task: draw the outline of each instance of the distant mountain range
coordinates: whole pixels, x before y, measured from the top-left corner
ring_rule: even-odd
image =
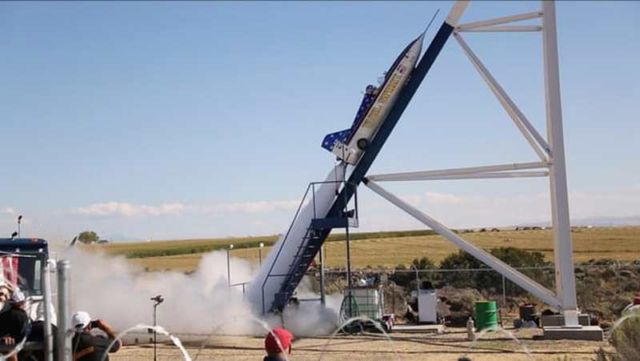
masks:
[[[571,224],[573,226],[588,226],[601,227],[624,226],[640,226],[640,216],[620,217],[612,217],[604,216],[602,217],[593,217],[577,219],[572,219]],[[545,222],[537,222],[521,224],[516,226],[550,226],[550,221]]]
[[[106,240],[110,242],[120,243],[123,242],[142,242],[147,240],[137,237],[128,236],[123,234],[111,234],[109,235],[102,236],[100,237],[102,240]]]

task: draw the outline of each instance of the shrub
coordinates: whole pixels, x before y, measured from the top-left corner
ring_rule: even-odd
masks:
[[[444,284],[459,288],[469,287],[479,289],[502,289],[502,275],[496,272],[476,271],[460,272],[442,273],[441,280]],[[491,250],[492,255],[515,268],[538,267],[545,267],[550,264],[544,260],[544,255],[539,252],[531,252],[511,247],[502,247]],[[452,254],[445,258],[440,265],[440,269],[466,269],[489,268],[469,254],[463,251],[459,251],[458,253]],[[540,268],[520,271],[544,285],[552,283],[551,275]],[[513,296],[520,295],[527,292],[507,280],[506,285],[506,293]]]
[[[415,269],[422,270],[437,269],[435,263],[425,256],[419,259],[417,258],[412,261],[411,267],[407,267],[403,264],[400,264],[395,267],[395,272],[388,278],[395,282],[398,286],[406,287],[410,290],[416,289],[416,280]],[[432,273],[420,273],[419,276],[420,281],[433,281],[436,279]]]
[[[596,361],[631,361],[640,360],[640,313],[637,313],[622,322],[612,333],[610,337],[610,341],[616,352],[615,354],[608,354],[603,349],[599,349],[596,353]]]
[[[625,361],[640,360],[640,314],[636,313],[635,317],[631,317],[624,321],[618,328],[614,330],[611,336],[611,342],[620,358],[620,360]]]
[[[441,261],[440,265],[440,269],[464,269],[487,268],[485,265],[469,254],[463,251],[459,251],[458,253],[451,254]],[[447,272],[441,274],[441,283],[446,286],[446,285],[458,288],[477,288],[476,278],[477,272],[471,271],[467,272],[461,271],[463,272]]]

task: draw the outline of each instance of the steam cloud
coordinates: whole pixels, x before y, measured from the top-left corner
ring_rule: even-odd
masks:
[[[140,267],[133,265],[123,257],[85,252],[78,248],[71,248],[62,255],[71,262],[71,311],[87,311],[95,318],[104,319],[117,329],[122,330],[140,323],[153,324],[153,302],[149,299],[161,293],[165,301],[158,308],[157,318],[159,324],[172,333],[185,333],[262,335],[266,332],[261,323],[265,321],[271,328],[281,323],[280,317],[271,317],[263,321],[251,311],[255,309],[243,295],[241,287],[227,288],[226,252],[212,252],[203,257],[196,272],[190,275],[172,271],[156,272],[146,272]],[[331,306],[339,306],[340,299],[328,297],[328,309],[320,307],[319,303],[302,303],[299,309],[288,310],[284,316],[285,326],[298,336],[307,336],[331,333],[335,328],[337,317]],[[254,272],[247,261],[231,258],[232,283],[250,281]],[[299,295],[309,297],[309,291],[301,290]]]

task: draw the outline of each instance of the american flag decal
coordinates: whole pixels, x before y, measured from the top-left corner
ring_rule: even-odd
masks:
[[[0,283],[6,283],[16,286],[18,281],[18,257],[2,256],[0,259]]]
[[[362,122],[370,107],[373,103],[375,99],[375,95],[371,94],[365,94],[358,110],[355,118],[352,124],[351,128],[340,131],[326,135],[321,144],[322,148],[332,151],[335,145],[338,141],[346,145],[350,140],[351,135],[355,132]]]

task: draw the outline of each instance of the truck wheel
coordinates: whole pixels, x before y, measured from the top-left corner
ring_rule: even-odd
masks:
[[[357,141],[357,145],[359,149],[364,150],[368,147],[369,142],[366,138],[362,138]]]

